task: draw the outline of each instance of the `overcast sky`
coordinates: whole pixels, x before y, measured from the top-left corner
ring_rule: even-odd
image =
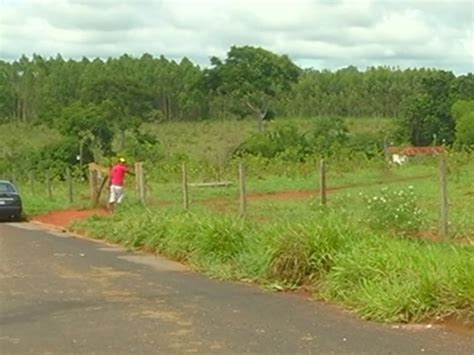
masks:
[[[124,53],[138,56],[145,53],[179,59],[185,56],[202,65],[208,65],[210,55],[223,57],[231,45],[251,45],[260,46],[280,54],[287,54],[300,66],[331,69],[352,65],[362,68],[377,65],[408,67],[434,67],[452,70],[459,74],[474,71],[474,0],[277,0],[29,0],[0,0],[0,58],[6,60],[16,59],[22,54],[30,55],[34,53],[54,57],[58,52],[68,58],[119,56]]]

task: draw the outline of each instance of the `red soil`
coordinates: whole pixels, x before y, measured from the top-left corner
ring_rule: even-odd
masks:
[[[49,213],[48,214],[35,217],[31,220],[60,227],[65,227],[69,224],[75,220],[85,219],[94,215],[100,215],[102,216],[108,214],[107,210],[103,209],[93,209],[89,210],[69,210],[57,211]]]

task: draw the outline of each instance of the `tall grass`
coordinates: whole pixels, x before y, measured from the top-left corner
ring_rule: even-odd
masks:
[[[381,236],[374,236],[367,238],[362,238],[350,248],[337,255],[334,268],[328,273],[321,293],[329,299],[339,301],[358,311],[365,318],[395,322],[417,321],[436,316],[461,315],[474,322],[474,249],[470,247],[457,246],[418,241],[388,238]]]

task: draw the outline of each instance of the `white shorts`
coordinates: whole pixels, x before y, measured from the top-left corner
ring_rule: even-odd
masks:
[[[123,186],[113,185],[111,185],[110,188],[110,192],[109,203],[121,203],[124,197]]]

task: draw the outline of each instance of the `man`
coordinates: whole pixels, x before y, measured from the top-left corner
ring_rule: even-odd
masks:
[[[135,175],[129,171],[126,164],[126,160],[123,158],[119,158],[118,162],[112,168],[110,174],[110,187],[109,208],[110,212],[114,210],[115,204],[119,204],[122,202],[124,195],[124,188],[125,174]]]

